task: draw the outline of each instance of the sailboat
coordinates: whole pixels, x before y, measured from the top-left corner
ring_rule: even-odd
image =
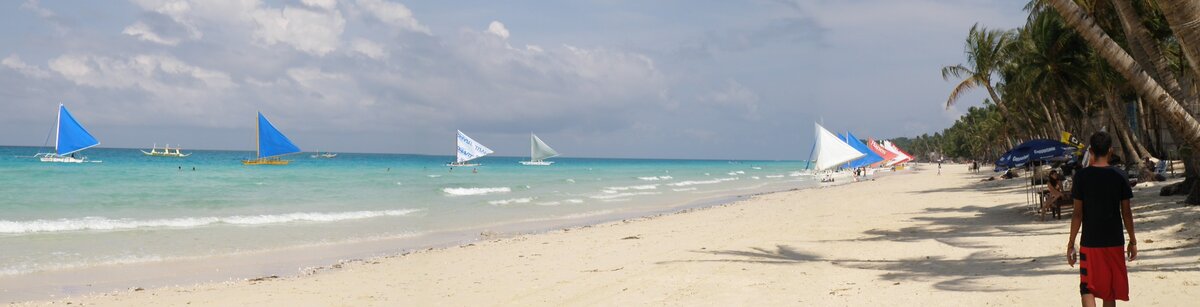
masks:
[[[314,158],[333,158],[337,157],[338,154],[329,152],[321,153],[319,149],[309,157]]]
[[[278,157],[285,155],[300,152],[301,150],[271,124],[267,118],[260,113],[258,113],[256,142],[257,140],[256,158],[242,161],[243,165],[287,165],[291,160],[283,160]]]
[[[181,148],[177,147],[172,149],[168,144],[164,147],[162,151],[157,151],[157,146],[158,145],[154,144],[149,152],[142,150],[143,154],[147,156],[166,157],[178,157],[180,158],[190,156],[190,153],[186,154],[181,153]],[[174,151],[171,150],[174,149]]]
[[[487,155],[493,153],[493,151],[485,146],[475,141],[461,131],[457,131],[457,146],[456,161],[446,165],[452,167],[477,166],[480,164],[473,164],[467,162]]]
[[[55,127],[56,134],[55,143],[55,153],[38,153],[33,156],[39,158],[41,162],[75,163],[92,162],[102,162],[100,161],[88,161],[87,157],[76,157],[75,153],[98,145],[101,143],[95,138],[78,122],[74,118],[63,104],[60,104],[58,118]]]
[[[815,170],[821,171],[833,168],[864,156],[864,154],[842,140],[836,135],[824,128],[819,124],[814,123],[816,131],[816,145],[814,150],[816,154]]]
[[[530,161],[520,161],[521,164],[529,166],[548,166],[553,164],[553,161],[543,161],[546,159],[558,156],[560,154],[545,143],[535,135],[531,133],[531,157]]]
[[[849,145],[865,155],[862,157],[851,161],[846,165],[851,168],[861,168],[884,160],[883,158],[870,149],[867,145],[861,142],[857,137],[852,134],[847,132],[843,138]]]

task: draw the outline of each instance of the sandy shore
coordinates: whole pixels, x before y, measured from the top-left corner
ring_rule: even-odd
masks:
[[[307,275],[121,292],[27,304],[116,305],[465,305],[897,305],[951,306],[970,305],[1078,305],[1078,280],[1076,270],[1067,266],[1063,256],[1069,220],[1040,222],[1028,212],[1019,181],[981,183],[962,166],[947,166],[939,176],[930,168],[844,186],[761,195],[733,204],[669,215],[485,241],[465,246],[421,251],[399,256],[345,263]],[[1135,189],[1135,209],[1142,258],[1130,264],[1133,304],[1180,306],[1193,304],[1200,289],[1200,208],[1176,204],[1183,197],[1158,197],[1156,184]]]

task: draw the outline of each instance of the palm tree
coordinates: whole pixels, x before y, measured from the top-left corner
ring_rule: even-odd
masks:
[[[1096,24],[1094,20],[1082,10],[1074,0],[1047,0],[1052,7],[1056,10],[1073,29],[1077,32],[1116,70],[1123,76],[1144,99],[1151,106],[1156,109],[1171,129],[1175,136],[1181,139],[1193,148],[1200,148],[1200,123],[1180,105],[1179,101],[1173,97],[1156,81],[1147,74],[1136,61]],[[1195,39],[1200,40],[1198,35]]]
[[[993,102],[1003,110],[1004,105],[993,86],[991,78],[994,73],[998,72],[1004,61],[1004,51],[1012,38],[1012,33],[1005,31],[982,28],[977,24],[970,29],[966,42],[966,49],[969,67],[961,64],[943,67],[942,72],[943,78],[949,81],[951,76],[962,79],[950,94],[946,104],[947,109],[953,106],[956,102],[966,91],[978,87],[985,87]]]
[[[1167,21],[1177,40],[1195,75],[1200,77],[1200,1],[1192,0],[1158,0],[1161,11]]]

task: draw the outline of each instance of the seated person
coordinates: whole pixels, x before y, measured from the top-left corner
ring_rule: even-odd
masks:
[[[1049,174],[1047,181],[1048,193],[1045,200],[1042,205],[1042,207],[1039,211],[1044,219],[1044,213],[1048,211],[1055,212],[1054,208],[1057,204],[1064,196],[1062,189],[1062,176],[1056,171],[1052,170]]]

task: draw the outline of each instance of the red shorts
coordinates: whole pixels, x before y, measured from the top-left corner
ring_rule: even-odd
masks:
[[[1098,298],[1106,300],[1119,300],[1128,301],[1128,279],[1125,261],[1125,252],[1123,246],[1115,247],[1081,247],[1079,253],[1080,275],[1081,280],[1080,287],[1081,294],[1091,294]]]

